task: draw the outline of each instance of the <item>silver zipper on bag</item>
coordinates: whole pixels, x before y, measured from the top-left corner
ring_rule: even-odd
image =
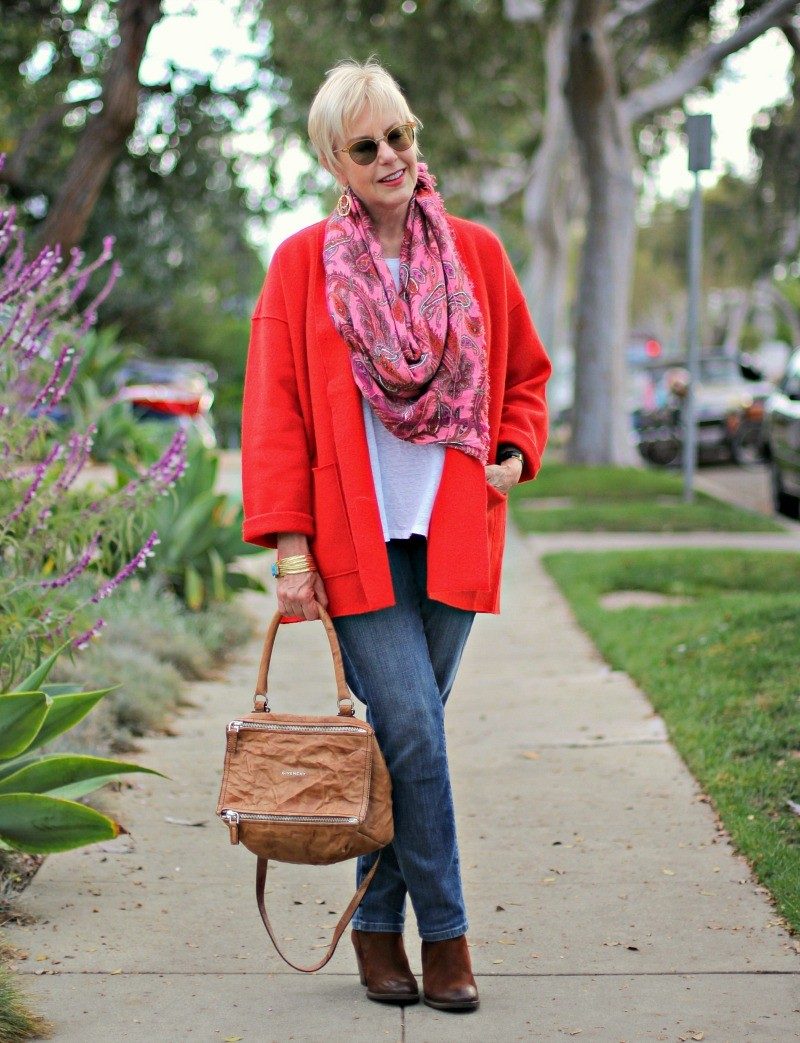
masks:
[[[273,731],[295,733],[320,733],[327,734],[346,733],[353,734],[358,733],[365,734],[365,729],[357,726],[351,725],[322,724],[318,725],[310,724],[300,724],[257,722],[234,720],[227,725],[228,745],[231,752],[235,752],[237,746],[238,734],[241,730],[250,730]]]
[[[345,732],[354,733],[365,731],[361,727],[350,725],[340,725],[328,724],[320,725],[310,724],[266,723],[235,720],[229,723],[227,730],[237,732],[242,729],[273,730],[295,732]]]
[[[295,823],[326,824],[358,824],[359,818],[352,816],[313,816],[294,814],[282,814],[238,812],[233,810],[225,809],[220,814],[229,827],[231,835],[231,844],[239,843],[238,834],[240,821],[257,821]]]

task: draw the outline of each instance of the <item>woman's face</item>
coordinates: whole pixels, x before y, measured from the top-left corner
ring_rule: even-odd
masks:
[[[347,184],[363,203],[375,223],[379,225],[385,219],[404,215],[413,194],[417,178],[417,162],[414,146],[398,154],[383,140],[379,145],[376,160],[365,167],[355,163],[347,152],[337,152],[336,156],[340,166],[336,173],[342,183]],[[335,146],[348,146],[358,139],[366,137],[376,139],[384,137],[388,131],[406,121],[399,115],[388,113],[373,115],[365,110],[349,127],[345,140]]]

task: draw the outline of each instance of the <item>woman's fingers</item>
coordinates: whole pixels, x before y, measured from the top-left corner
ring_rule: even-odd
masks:
[[[322,580],[317,572],[310,572],[279,577],[276,590],[279,611],[286,616],[294,616],[310,620],[319,619],[317,602],[327,608],[327,598]]]
[[[328,598],[325,590],[323,581],[319,573],[315,573],[314,586],[316,599],[323,608],[327,608],[328,604]]]
[[[499,465],[495,464],[485,466],[486,478],[487,482],[502,493],[507,494],[513,486],[517,484],[521,475],[522,467],[518,459],[512,458]]]

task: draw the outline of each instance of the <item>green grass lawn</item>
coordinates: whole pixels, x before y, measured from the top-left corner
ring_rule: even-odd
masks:
[[[773,519],[733,507],[703,493],[695,493],[695,503],[682,503],[682,478],[673,472],[633,468],[545,463],[535,481],[522,484],[511,491],[511,508],[515,522],[523,532],[551,533],[565,531],[632,531],[679,532],[704,530],[717,531],[754,531],[781,532],[785,529]]]
[[[673,742],[705,792],[710,796],[737,848],[747,857],[760,881],[772,892],[781,914],[800,933],[800,817],[791,811],[787,801],[800,802],[800,553],[672,550],[586,553],[566,552],[546,556],[543,562],[568,598],[577,617],[613,668],[629,672],[664,718]],[[689,604],[649,608],[603,609],[600,600],[604,594],[622,590],[641,590],[690,598]]]

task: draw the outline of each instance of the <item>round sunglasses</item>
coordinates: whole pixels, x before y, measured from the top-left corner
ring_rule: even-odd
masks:
[[[415,125],[411,123],[405,123],[391,129],[382,137],[375,139],[367,137],[359,139],[346,147],[332,150],[336,152],[346,152],[357,165],[368,166],[377,159],[380,142],[385,141],[397,154],[405,151],[413,145],[415,140]]]

